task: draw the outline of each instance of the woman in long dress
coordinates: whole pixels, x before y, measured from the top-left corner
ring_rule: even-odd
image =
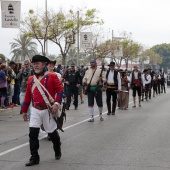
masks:
[[[122,91],[119,93],[118,102],[118,106],[121,110],[122,109],[126,110],[128,108],[129,102],[129,90],[128,83],[130,82],[127,75],[127,72],[123,71],[122,73],[121,82],[121,87]]]

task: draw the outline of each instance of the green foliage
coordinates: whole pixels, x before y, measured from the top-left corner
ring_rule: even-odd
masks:
[[[6,60],[6,59],[5,55],[1,54],[0,53],[0,57],[4,63]]]
[[[156,65],[161,63],[162,61],[162,57],[151,49],[148,49],[144,51],[141,56],[143,58],[140,58],[144,61],[148,59],[149,56],[149,63],[152,65]]]
[[[162,58],[162,63],[160,64],[161,68],[163,67],[165,71],[169,68],[170,68],[170,44],[167,44],[166,43],[162,44],[156,45],[151,48],[155,53],[159,54]]]
[[[30,9],[29,12],[29,14],[34,14],[34,10]]]
[[[11,42],[10,45],[11,43],[11,52],[13,55],[13,56],[11,60],[15,61],[16,62],[21,62],[27,59],[31,60],[29,59],[33,58],[31,57],[37,53],[37,45],[36,43],[32,41],[33,40],[25,35],[20,35],[18,38],[14,38],[15,42]]]
[[[97,10],[95,9],[86,9],[80,10],[79,14],[79,20],[77,17],[77,11],[72,10],[72,9],[68,10],[68,12],[63,12],[61,8],[58,12],[50,11],[47,12],[47,16],[44,14],[40,14],[36,13],[35,14],[33,10],[30,10],[27,17],[25,17],[22,23],[22,32],[26,37],[30,37],[36,39],[40,44],[42,49],[42,53],[45,53],[45,47],[46,43],[44,43],[48,40],[51,41],[56,44],[59,48],[62,56],[63,56],[63,64],[65,65],[67,53],[68,53],[69,49],[75,42],[75,37],[78,31],[79,31],[85,26],[87,30],[87,27],[97,23],[103,23],[103,21],[98,19],[96,15],[97,15]]]

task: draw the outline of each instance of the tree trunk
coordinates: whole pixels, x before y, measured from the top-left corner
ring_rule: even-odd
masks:
[[[63,54],[62,57],[62,65],[64,65],[65,67],[66,63],[66,54]]]
[[[126,61],[126,69],[128,69],[128,58]]]

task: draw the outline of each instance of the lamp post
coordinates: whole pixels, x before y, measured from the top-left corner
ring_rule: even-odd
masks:
[[[79,67],[79,53],[80,49],[79,44],[79,11],[77,11],[77,67]]]
[[[47,12],[48,14],[47,7],[47,0],[45,0],[45,8],[46,22],[46,28],[48,24],[48,16]],[[47,31],[45,39],[46,37],[46,57],[48,57],[48,41],[47,37],[48,35],[48,29]]]

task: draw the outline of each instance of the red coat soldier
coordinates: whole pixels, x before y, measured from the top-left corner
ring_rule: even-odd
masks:
[[[48,111],[46,103],[37,85],[37,80],[45,87],[48,92],[48,93],[42,88],[46,96],[49,100],[50,102],[50,95],[54,100],[54,101],[51,105],[51,109],[52,113],[53,113],[57,112],[62,99],[63,92],[63,88],[61,83],[56,74],[55,73],[45,72],[45,67],[46,65],[50,60],[44,56],[39,55],[35,55],[32,59],[32,63],[35,74],[35,78],[34,76],[29,77],[27,85],[27,88],[25,97],[24,102],[22,107],[23,117],[24,120],[27,121],[27,111],[30,104],[32,101],[31,110],[30,108],[31,113],[29,127],[29,138],[31,157],[29,161],[26,165],[27,166],[31,166],[37,164],[39,164],[40,158],[38,152],[39,146],[39,142],[38,138],[40,127],[43,123],[44,130],[48,133],[51,138],[52,141],[56,159],[60,159],[61,155],[61,150],[60,146],[61,144],[59,135],[57,131],[57,126],[52,116]]]

